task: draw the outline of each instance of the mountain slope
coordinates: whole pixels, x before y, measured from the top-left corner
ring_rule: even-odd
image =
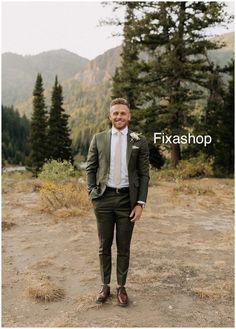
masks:
[[[46,88],[52,85],[56,74],[58,75],[60,80],[64,80],[72,77],[87,64],[89,60],[65,50],[55,50],[46,52],[33,56],[24,56],[11,53],[4,53],[2,56],[2,103],[9,106],[14,104],[14,106],[31,97],[38,71],[42,74],[44,82],[44,87]]]
[[[122,46],[118,46],[107,51],[103,54],[98,56],[93,60],[90,61],[75,77],[76,80],[81,81],[87,86],[96,84],[102,81],[106,81],[110,79],[114,73],[115,72],[115,68],[119,65],[121,60],[120,55],[122,50]]]

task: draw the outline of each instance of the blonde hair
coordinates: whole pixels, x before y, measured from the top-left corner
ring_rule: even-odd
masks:
[[[110,104],[110,110],[112,106],[119,104],[125,105],[129,108],[128,109],[130,108],[129,104],[127,100],[123,98],[116,98],[112,100]]]

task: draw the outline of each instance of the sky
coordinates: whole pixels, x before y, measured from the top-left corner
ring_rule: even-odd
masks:
[[[109,49],[117,46],[122,43],[122,37],[113,37],[111,33],[122,32],[120,27],[118,31],[115,26],[107,26],[99,27],[99,20],[117,15],[112,10],[112,5],[102,6],[101,1],[76,1],[72,2],[58,1],[2,1],[1,15],[2,13],[1,26],[2,37],[1,52],[11,52],[23,55],[34,55],[44,51],[59,49],[65,49],[88,59],[92,59]],[[231,23],[228,30],[219,27],[216,32],[220,34],[234,30],[234,23]],[[228,8],[230,14],[234,14],[234,2],[227,2]],[[119,14],[122,18],[125,11],[121,10]]]

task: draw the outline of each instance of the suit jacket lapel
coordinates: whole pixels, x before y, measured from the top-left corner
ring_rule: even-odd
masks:
[[[105,147],[105,153],[107,158],[108,164],[108,169],[110,166],[110,156],[111,140],[111,130],[110,128],[107,132],[106,136]]]
[[[132,142],[130,140],[130,135],[131,131],[129,130],[128,129],[127,140],[127,155],[126,153],[127,157],[126,159],[127,161],[127,165],[128,165],[130,158],[132,150]]]

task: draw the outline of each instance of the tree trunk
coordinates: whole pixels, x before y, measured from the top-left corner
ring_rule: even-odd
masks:
[[[181,159],[180,145],[178,144],[171,144],[171,165],[173,168],[177,168],[176,167]]]

